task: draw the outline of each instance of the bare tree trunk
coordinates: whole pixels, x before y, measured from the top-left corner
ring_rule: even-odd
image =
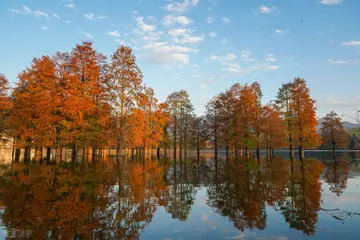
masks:
[[[76,144],[73,144],[72,149],[72,157],[71,159],[74,163],[76,159],[77,149]]]
[[[29,146],[27,146],[24,151],[24,162],[26,163],[30,162],[30,150],[31,150]]]
[[[295,158],[294,150],[292,142],[292,138],[290,134],[289,135],[289,146],[290,154],[292,158]]]
[[[260,146],[258,142],[256,148],[257,160],[259,164],[260,162]]]
[[[177,120],[175,116],[174,125],[173,140],[173,157],[176,162],[176,156],[177,158],[176,154],[177,148],[176,150],[177,140],[176,142],[177,138],[177,131],[176,122]]]

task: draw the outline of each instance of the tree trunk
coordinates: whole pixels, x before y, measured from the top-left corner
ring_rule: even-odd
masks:
[[[51,154],[51,148],[49,147],[47,147],[46,154],[46,158],[47,162],[50,162]]]
[[[303,161],[305,157],[304,156],[304,149],[302,145],[303,144],[300,144],[299,149],[299,156],[301,161]]]
[[[22,149],[16,148],[15,153],[15,162],[19,162],[20,158],[21,150]]]
[[[294,150],[292,142],[292,138],[290,134],[289,139],[289,146],[290,154],[291,158],[295,158]]]
[[[72,149],[72,157],[71,159],[74,163],[76,159],[77,150],[76,145],[76,144],[73,144]]]
[[[229,161],[229,147],[230,146],[226,145],[226,161]]]
[[[176,154],[177,148],[176,150],[177,141],[176,143],[177,137],[177,133],[176,122],[176,118],[175,116],[174,125],[173,140],[173,157],[176,162],[176,156],[177,158]]]
[[[160,147],[158,147],[157,150],[157,159],[160,160]]]
[[[24,162],[26,163],[30,162],[30,150],[31,150],[29,146],[27,146],[24,151]]]
[[[241,147],[239,150],[239,158],[242,159],[243,157],[243,150]]]
[[[260,162],[260,146],[258,142],[256,148],[257,160],[259,164]]]
[[[334,140],[332,143],[333,156],[335,157],[336,155],[336,144]]]

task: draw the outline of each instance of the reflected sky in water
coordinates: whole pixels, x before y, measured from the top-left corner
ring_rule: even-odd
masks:
[[[360,216],[360,168],[357,153],[340,153],[335,164],[331,155],[327,153],[308,153],[305,161],[294,160],[292,164],[287,158],[286,153],[279,153],[273,159],[245,160],[225,159],[221,157],[216,161],[211,155],[203,153],[201,159],[191,158],[175,162],[169,159],[156,160],[124,159],[119,161],[109,156],[94,159],[80,158],[75,162],[41,162],[2,164],[0,171],[0,212],[1,238],[16,239],[20,238],[43,239],[186,239],[305,239],[358,239]]]

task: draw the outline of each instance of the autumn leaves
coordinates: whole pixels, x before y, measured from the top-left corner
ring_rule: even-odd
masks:
[[[122,46],[118,48],[109,61],[105,56],[94,49],[91,42],[85,42],[79,44],[69,53],[62,53],[58,52],[52,56],[45,56],[34,59],[30,67],[19,74],[19,81],[13,91],[10,99],[7,95],[7,80],[2,76],[1,84],[2,104],[1,110],[2,118],[6,124],[2,130],[6,130],[6,135],[15,137],[15,143],[17,148],[49,147],[53,148],[70,147],[76,152],[79,147],[92,147],[96,148],[105,147],[119,148],[130,147],[154,147],[161,137],[163,126],[167,121],[167,115],[164,111],[165,105],[158,103],[153,90],[142,83],[142,74],[135,62],[135,58],[130,48]],[[12,104],[11,108],[5,107]]]
[[[236,83],[227,90],[213,97],[206,107],[206,117],[196,117],[190,97],[185,90],[171,93],[165,103],[159,103],[155,96],[154,90],[144,84],[142,72],[136,63],[136,59],[130,47],[120,46],[109,59],[94,49],[91,41],[79,44],[70,52],[58,52],[53,55],[34,59],[31,65],[19,74],[17,84],[9,97],[7,79],[0,74],[0,129],[9,137],[14,137],[16,148],[54,148],[71,147],[75,154],[78,148],[93,148],[96,153],[96,148],[116,148],[119,155],[124,148],[143,150],[156,148],[173,149],[174,157],[186,155],[189,149],[213,147],[216,155],[219,148],[226,150],[226,155],[232,152],[238,157],[250,157],[250,149],[256,149],[258,157],[261,149],[266,149],[270,156],[273,150],[289,147],[292,157],[296,148],[303,158],[304,148],[315,148],[321,144],[320,136],[316,131],[317,122],[314,103],[304,79],[298,77],[292,82],[285,84],[279,89],[276,101],[263,106],[261,87],[259,83],[245,84]],[[324,125],[323,136],[326,142],[332,132],[326,131],[334,125],[330,124]],[[335,124],[339,125],[340,120],[336,119]],[[329,116],[329,121],[336,116]]]
[[[260,148],[267,148],[269,155],[273,149],[285,148],[289,143],[292,156],[295,145],[300,151],[300,155],[303,155],[304,147],[316,147],[320,145],[320,138],[316,131],[317,119],[316,121],[314,102],[310,96],[309,90],[304,79],[296,78],[293,82],[283,85],[280,89],[275,104],[262,105],[262,93],[259,83],[241,85],[238,83],[234,84],[230,89],[214,97],[207,105],[207,118],[212,130],[212,138],[215,148],[225,146],[225,149],[233,149],[236,153],[245,154],[248,158],[250,154],[250,149],[257,149],[257,155],[260,156]]]

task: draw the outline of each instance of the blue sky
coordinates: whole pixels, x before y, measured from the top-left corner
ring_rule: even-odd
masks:
[[[243,83],[257,81],[262,85],[265,103],[273,99],[282,83],[290,81],[295,77],[304,77],[307,81],[321,117],[331,110],[352,115],[360,100],[360,0],[354,0],[171,0],[111,0],[105,1],[95,0],[89,1],[71,0],[1,0],[0,5],[0,72],[4,73],[11,82],[15,82],[18,73],[31,63],[32,58],[58,51],[69,51],[78,43],[84,40],[92,40],[98,50],[108,55],[115,50],[118,45],[125,44],[133,48],[139,64],[144,74],[144,81],[154,88],[159,99],[163,101],[169,93],[185,88],[193,100],[197,114],[203,114],[206,102],[214,95],[229,88],[235,82]]]

